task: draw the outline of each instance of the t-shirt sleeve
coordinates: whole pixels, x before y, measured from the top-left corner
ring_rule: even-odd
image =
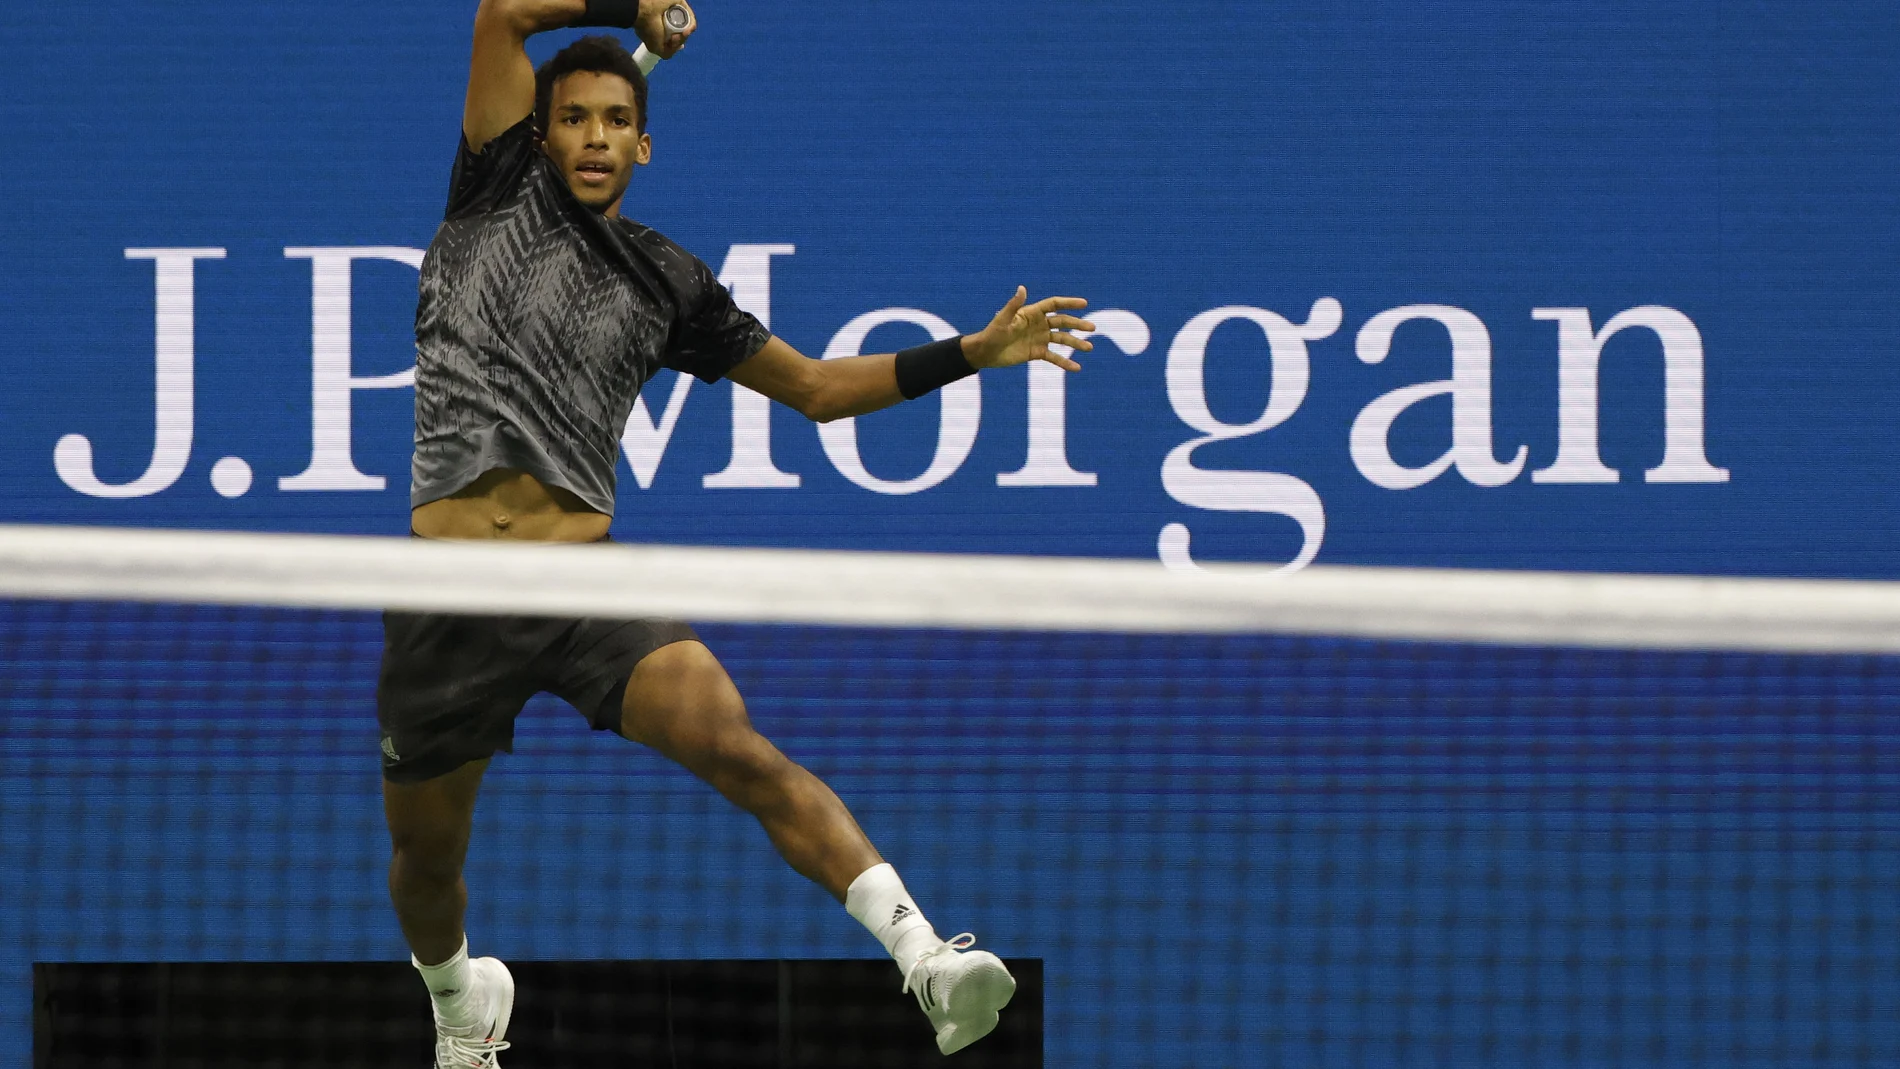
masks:
[[[474,152],[464,136],[459,146],[451,178],[451,185],[445,219],[451,220],[493,211],[506,201],[529,172],[539,151],[535,141],[531,115],[485,144],[480,153]]]
[[[684,315],[663,362],[666,367],[693,375],[707,382],[714,382],[762,349],[770,338],[770,332],[751,314],[739,308],[726,288],[703,262],[693,257]]]

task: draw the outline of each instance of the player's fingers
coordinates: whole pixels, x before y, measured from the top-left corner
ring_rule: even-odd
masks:
[[[1077,330],[1093,332],[1097,329],[1092,322],[1063,314],[1054,314],[1047,317],[1047,323],[1052,329],[1067,330]]]
[[[1049,345],[1062,345],[1084,352],[1090,351],[1094,348],[1093,341],[1065,333],[1052,334]]]
[[[1024,306],[1027,299],[1026,287],[1020,286],[996,316],[996,320],[1004,322],[1010,322]]]
[[[1081,370],[1081,365],[1066,355],[1051,350],[1037,358],[1055,365],[1066,371],[1075,372]]]
[[[1032,310],[1040,314],[1047,314],[1059,311],[1080,309],[1086,307],[1088,303],[1085,299],[1073,297],[1050,297],[1038,302],[1033,306]]]

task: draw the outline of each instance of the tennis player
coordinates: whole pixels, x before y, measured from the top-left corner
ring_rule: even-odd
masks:
[[[654,230],[623,217],[622,199],[636,168],[650,162],[646,81],[635,60],[614,37],[584,37],[535,71],[523,47],[529,35],[561,27],[602,25],[633,29],[656,56],[672,57],[697,28],[689,8],[672,0],[483,0],[477,13],[462,135],[445,216],[422,268],[418,314],[412,530],[422,538],[584,543],[605,540],[614,508],[618,441],[639,388],[663,366],[713,381],[725,376],[821,422],[871,412],[924,394],[981,369],[1044,360],[1078,371],[1051,343],[1089,351],[1081,299],[1054,297],[1030,305],[1021,287],[982,332],[897,353],[818,362],[801,355],[737,306],[704,263]],[[753,729],[735,684],[687,624],[676,621],[389,613],[378,690],[386,817],[392,840],[390,896],[435,1010],[437,1066],[496,1066],[513,1008],[514,982],[500,960],[468,957],[463,869],[479,782],[493,753],[511,748],[514,719],[532,694],[549,691],[575,706],[597,729],[615,731],[678,762],[757,818],[786,862],[837,898],[888,950],[935,1030],[940,1050],[950,1054],[989,1033],[1016,986],[1001,962],[966,935],[944,942],[834,792]]]

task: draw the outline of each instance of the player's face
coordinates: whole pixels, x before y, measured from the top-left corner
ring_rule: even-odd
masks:
[[[633,86],[616,74],[576,71],[559,79],[552,88],[544,150],[558,167],[578,200],[589,207],[610,215],[617,214],[620,201],[630,181],[634,166],[644,165],[650,160],[651,140],[637,129],[637,114]]]

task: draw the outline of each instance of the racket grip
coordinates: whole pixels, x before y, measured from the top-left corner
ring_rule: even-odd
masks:
[[[643,42],[635,48],[632,55],[643,75],[650,76],[661,61],[660,57],[651,53]]]

